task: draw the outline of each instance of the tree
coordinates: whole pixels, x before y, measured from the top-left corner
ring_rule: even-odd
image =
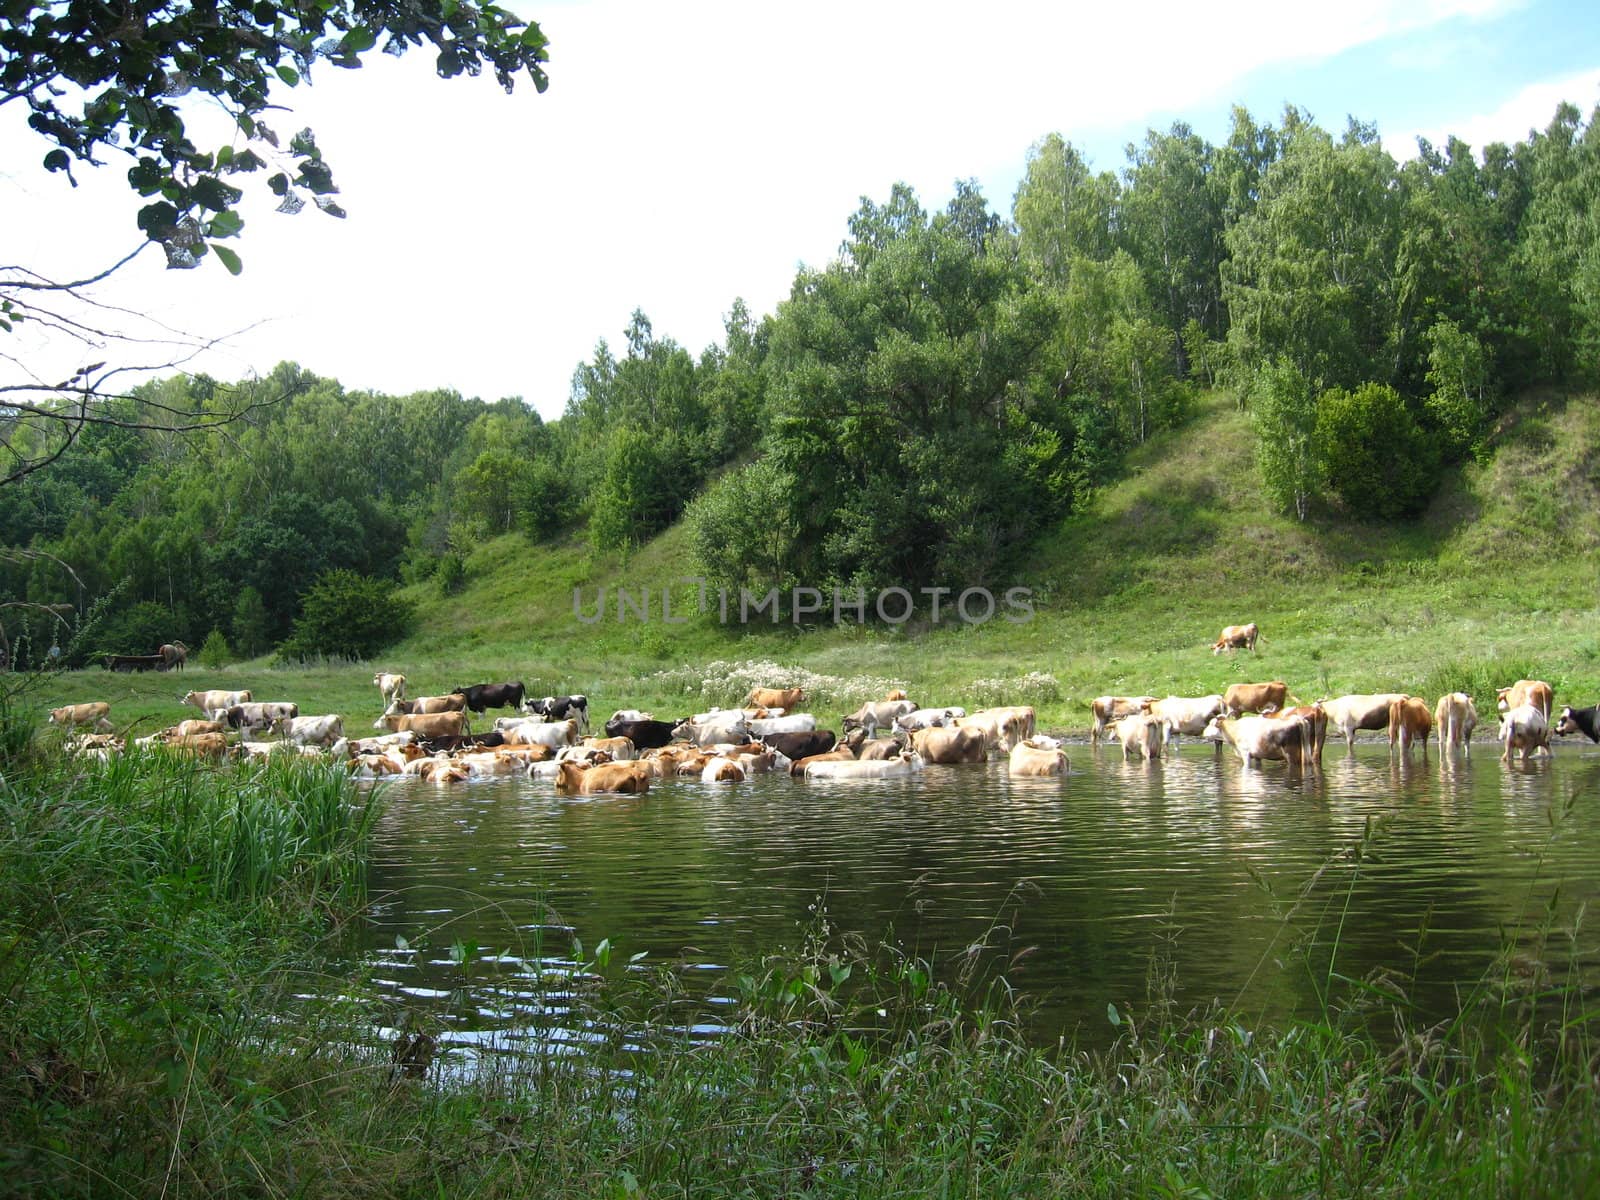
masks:
[[[1321,484],[1321,459],[1317,451],[1317,403],[1311,382],[1293,363],[1281,358],[1262,368],[1255,377],[1253,415],[1257,435],[1256,458],[1266,493],[1276,506],[1292,510],[1300,521],[1307,519],[1310,500],[1319,493]]]
[[[367,578],[349,570],[336,569],[321,575],[306,596],[301,613],[295,620],[292,636],[280,647],[280,654],[287,659],[330,656],[364,660],[407,635],[414,617],[412,606],[398,597],[391,582]]]
[[[1057,284],[1065,283],[1075,258],[1105,260],[1112,252],[1112,214],[1118,198],[1117,180],[1109,172],[1094,176],[1078,151],[1058,134],[1050,134],[1030,149],[1026,169],[1013,201],[1013,219],[1017,227],[1023,254],[1035,263],[1040,277]]]
[[[309,128],[283,138],[264,119],[269,110],[282,110],[274,89],[308,83],[316,60],[353,69],[375,48],[393,56],[429,42],[439,76],[477,75],[487,66],[508,92],[522,76],[544,91],[547,40],[537,26],[498,6],[465,0],[418,0],[399,5],[333,0],[304,4],[267,0],[245,5],[146,0],[134,5],[11,0],[0,23],[0,109],[26,110],[28,125],[47,145],[42,164],[75,184],[74,169],[121,160],[140,206],[133,224],[146,240],[126,256],[88,278],[63,279],[24,264],[0,267],[0,339],[24,321],[83,345],[83,366],[59,382],[23,370],[0,386],[0,486],[51,464],[87,429],[101,424],[196,433],[232,423],[250,410],[229,390],[195,407],[155,405],[134,416],[114,413],[104,401],[127,394],[122,382],[129,372],[175,368],[209,343],[204,338],[147,324],[145,336],[113,326],[124,317],[96,303],[92,288],[149,246],[160,246],[170,268],[193,268],[210,252],[235,275],[242,261],[229,244],[243,229],[238,181],[254,176],[288,214],[304,209],[307,195],[321,212],[343,217],[331,169]],[[191,96],[221,107],[233,123],[233,134],[223,145],[199,145],[190,135]],[[168,359],[129,367],[104,350],[108,343],[127,350],[160,343]]]
[[[1361,516],[1388,519],[1415,514],[1425,507],[1437,484],[1439,458],[1437,445],[1415,420],[1402,397],[1392,388],[1371,382],[1351,391],[1331,389],[1317,400],[1315,441],[1321,476],[1352,512]]]

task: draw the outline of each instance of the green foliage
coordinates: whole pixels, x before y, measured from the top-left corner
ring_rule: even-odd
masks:
[[[796,482],[767,457],[727,473],[692,501],[685,515],[695,560],[712,586],[727,587],[733,595],[740,586],[762,591],[788,586],[791,581],[789,567],[796,553],[796,530],[788,515],[788,501]]]
[[[238,257],[217,242],[237,235],[243,224],[236,207],[244,193],[228,180],[278,167],[264,186],[283,201],[279,211],[298,212],[306,192],[325,213],[345,215],[331,197],[338,190],[309,128],[291,137],[285,150],[262,118],[273,108],[272,89],[307,82],[318,58],[338,67],[355,67],[381,42],[384,53],[399,54],[427,40],[436,48],[436,71],[443,79],[489,67],[508,92],[523,74],[543,92],[546,40],[537,27],[494,5],[429,2],[382,10],[336,0],[305,7],[266,1],[249,8],[219,8],[156,0],[130,19],[91,7],[59,6],[26,0],[8,10],[4,36],[0,38],[0,105],[18,99],[31,111],[29,126],[54,147],[44,157],[45,168],[71,175],[74,164],[96,165],[107,150],[127,154],[129,186],[147,202],[138,212],[137,227],[165,250],[170,267],[192,267],[211,248],[233,274],[239,271]],[[237,137],[211,149],[196,145],[184,120],[190,107],[179,98],[195,93],[211,98],[233,117]]]
[[[184,631],[178,628],[172,611],[162,604],[152,601],[142,601],[109,614],[90,638],[91,650],[124,655],[155,655],[161,644],[173,642]]]
[[[214,627],[207,636],[197,656],[199,663],[207,668],[216,669],[225,665],[232,659],[232,652],[225,637],[220,628]]]
[[[1322,458],[1316,444],[1318,407],[1309,379],[1287,360],[1279,360],[1258,371],[1251,394],[1253,419],[1256,435],[1255,456],[1266,494],[1279,509],[1292,511],[1301,522],[1307,518],[1311,499],[1320,494],[1322,483]]]
[[[448,553],[438,560],[438,565],[433,577],[437,590],[441,596],[451,596],[460,592],[465,583],[466,575],[465,561],[460,554]]]
[[[1427,380],[1433,389],[1425,403],[1428,414],[1439,433],[1445,460],[1455,461],[1468,454],[1481,459],[1488,454],[1483,439],[1491,410],[1492,395],[1487,351],[1477,339],[1449,319],[1440,319],[1427,332],[1428,358]]]
[[[1438,483],[1439,455],[1436,443],[1414,418],[1404,400],[1392,388],[1370,382],[1349,393],[1335,388],[1322,394],[1316,405],[1315,444],[1322,478],[1355,515],[1386,520],[1411,515],[1425,508]]]
[[[254,587],[246,585],[239,593],[232,617],[233,643],[242,657],[253,658],[265,652],[271,645],[268,613],[260,593]]]
[[[397,596],[392,582],[364,577],[348,570],[336,569],[322,575],[308,593],[290,638],[278,649],[281,657],[291,660],[320,656],[366,659],[409,634],[414,611],[411,605]]]

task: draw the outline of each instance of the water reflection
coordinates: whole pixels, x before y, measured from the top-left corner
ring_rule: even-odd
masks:
[[[1308,1011],[1329,980],[1391,973],[1426,1014],[1446,1015],[1510,940],[1549,960],[1539,928],[1571,922],[1600,879],[1600,832],[1579,814],[1600,788],[1600,752],[1559,752],[1554,760],[1504,764],[1484,745],[1473,759],[1397,758],[1383,745],[1329,746],[1323,771],[1249,770],[1193,742],[1161,761],[1123,761],[1119,751],[1072,746],[1070,774],[1056,779],[1009,779],[1003,765],[928,768],[918,778],[863,784],[801,783],[771,775],[734,787],[671,779],[641,797],[558,798],[549,783],[502,779],[443,788],[413,782],[390,783],[369,886],[377,902],[364,946],[395,1012],[424,1010],[477,1053],[515,1038],[528,1013],[563,1014],[580,941],[588,950],[609,937],[615,962],[679,963],[691,989],[713,993],[731,965],[778,946],[796,946],[821,911],[834,927],[929,957],[946,969],[978,959],[1029,995],[1040,1041],[1074,1029],[1100,1033],[1107,1002],[1137,1006],[1145,998],[1153,955],[1172,973],[1178,1003],[1196,1006],[1217,998],[1269,1015]],[[1591,952],[1559,955],[1551,970],[1595,970]]]

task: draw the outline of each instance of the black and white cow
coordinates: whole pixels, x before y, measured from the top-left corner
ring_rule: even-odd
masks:
[[[1592,741],[1600,742],[1600,705],[1577,709],[1568,706],[1563,708],[1559,719],[1554,728],[1554,732],[1561,737],[1574,733],[1582,733]]]

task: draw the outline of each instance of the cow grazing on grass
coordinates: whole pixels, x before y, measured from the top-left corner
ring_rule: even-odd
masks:
[[[1114,722],[1124,717],[1148,711],[1157,698],[1153,696],[1116,696],[1108,695],[1095,698],[1091,703],[1093,721],[1090,731],[1091,744],[1100,741],[1106,728]]]
[[[1433,726],[1433,717],[1425,700],[1413,697],[1406,697],[1391,703],[1388,730],[1391,752],[1398,746],[1401,757],[1408,757],[1412,745],[1420,741],[1424,758],[1427,758],[1427,742]]]
[[[159,670],[182,670],[186,662],[187,655],[189,651],[186,645],[179,640],[173,643],[163,644],[157,650],[162,662]]]
[[[1544,681],[1523,679],[1506,688],[1497,689],[1497,710],[1503,713],[1527,703],[1538,708],[1548,724],[1553,710],[1553,690],[1550,684]]]
[[[1243,648],[1255,651],[1259,637],[1259,631],[1255,622],[1242,625],[1231,625],[1224,628],[1212,648],[1215,655],[1226,649],[1231,650]]]
[[[1575,733],[1582,733],[1592,741],[1600,742],[1600,705],[1577,709],[1567,706],[1562,711],[1554,730],[1556,734],[1563,737]]]
[[[1534,704],[1526,703],[1509,709],[1501,715],[1497,736],[1503,745],[1502,761],[1509,761],[1512,751],[1520,751],[1524,762],[1532,755],[1542,751],[1547,758],[1551,755],[1549,744],[1550,727],[1542,711]]]
[[[1454,747],[1459,745],[1465,754],[1470,756],[1470,742],[1472,733],[1479,719],[1472,698],[1466,693],[1456,692],[1442,695],[1436,704],[1434,716],[1441,756],[1447,756]]]

